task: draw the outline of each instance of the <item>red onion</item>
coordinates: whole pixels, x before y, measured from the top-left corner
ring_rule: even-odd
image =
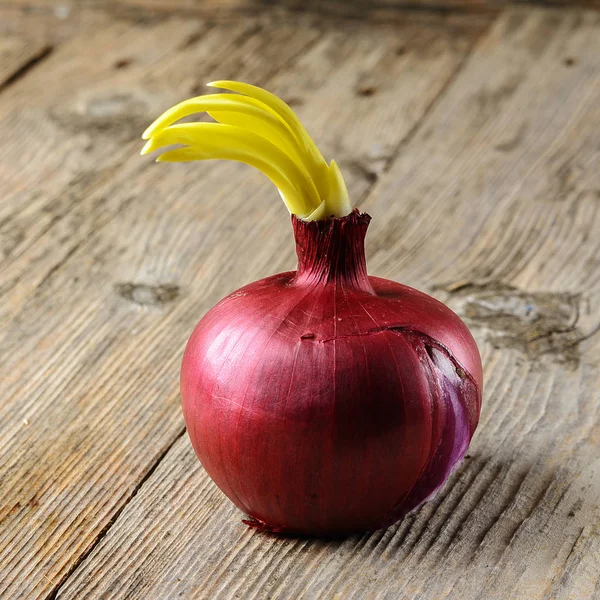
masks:
[[[433,495],[463,458],[478,423],[481,403],[482,369],[476,344],[463,322],[440,302],[412,288],[367,275],[363,240],[371,217],[353,210],[343,176],[335,161],[327,163],[291,108],[268,91],[242,82],[219,81],[208,84],[237,94],[212,94],[189,99],[168,110],[146,130],[143,154],[161,149],[160,162],[222,159],[242,161],[262,171],[276,185],[293,218],[299,269],[257,281],[227,296],[201,320],[187,344],[181,371],[181,391],[185,421],[194,449],[209,475],[233,502],[250,517],[253,525],[276,532],[329,535],[357,532],[389,526]],[[199,111],[206,111],[216,122],[177,122]]]
[[[292,217],[298,258],[298,271],[279,274],[247,285],[219,302],[198,324],[186,347],[181,372],[181,391],[185,421],[194,448],[206,471],[236,506],[250,516],[255,524],[271,531],[315,535],[335,535],[387,527],[433,496],[464,456],[477,425],[481,407],[482,369],[476,344],[464,323],[442,303],[410,287],[367,275],[363,243],[370,217],[354,211],[346,217],[307,221]]]

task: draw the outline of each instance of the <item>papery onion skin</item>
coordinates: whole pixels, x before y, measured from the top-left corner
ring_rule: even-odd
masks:
[[[307,535],[341,535],[389,526],[435,493],[464,456],[477,425],[481,407],[482,371],[478,348],[464,323],[444,304],[410,287],[367,275],[364,254],[364,240],[370,217],[355,210],[349,216],[308,222],[292,217],[299,261],[298,270],[269,277],[241,288],[218,303],[199,323],[186,346],[181,373],[181,392],[185,421],[194,448],[206,471],[235,505],[268,530]]]

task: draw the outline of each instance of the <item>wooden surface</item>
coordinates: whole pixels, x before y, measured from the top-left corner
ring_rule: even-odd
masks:
[[[0,6],[24,9],[31,13],[65,21],[86,18],[91,10],[101,10],[115,18],[137,20],[143,19],[152,20],[168,15],[191,16],[197,18],[222,19],[227,20],[269,14],[273,14],[280,18],[294,18],[298,15],[311,15],[321,20],[354,21],[377,23],[402,23],[433,14],[450,18],[467,15],[472,16],[492,17],[508,7],[524,5],[565,8],[579,6],[591,9],[600,9],[600,0],[0,0]],[[51,36],[55,35],[56,24],[49,32]],[[63,23],[61,29],[66,29]]]
[[[337,12],[341,17],[354,16],[368,12],[374,15],[381,11],[484,12],[497,12],[511,5],[539,5],[549,7],[571,7],[575,5],[590,8],[600,8],[600,0],[378,0],[374,2],[366,0],[1,0],[0,5],[24,7],[56,13],[60,16],[82,7],[89,8],[101,8],[118,11],[127,6],[169,12],[177,11],[216,12],[224,15],[231,11],[245,10],[252,11],[262,10],[276,6],[306,11],[319,10]]]
[[[193,598],[588,599],[600,598],[600,129],[600,13],[578,9],[510,8],[491,19],[429,15],[401,24],[345,24],[269,13],[215,21],[177,14],[142,21],[97,10],[63,17],[61,34],[52,33],[48,14],[13,7],[0,9],[4,32],[0,78],[0,386],[0,598]],[[259,174],[237,164],[158,165],[138,156],[140,131],[164,108],[203,89],[204,80],[236,77],[269,87],[293,105],[326,155],[338,159],[356,205],[374,216],[367,245],[370,272],[418,287],[449,303],[471,326],[483,354],[486,382],[482,420],[467,459],[434,500],[387,531],[333,541],[273,537],[251,531],[198,464],[185,433],[178,399],[178,367],[184,344],[196,321],[223,295],[251,280],[294,266],[290,221],[276,193]]]

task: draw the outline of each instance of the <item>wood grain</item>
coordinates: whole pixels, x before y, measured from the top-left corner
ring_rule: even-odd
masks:
[[[336,23],[351,21],[367,21],[372,24],[391,22],[405,24],[409,21],[419,20],[433,14],[452,19],[456,16],[488,16],[497,15],[508,6],[523,5],[554,7],[567,9],[576,6],[600,10],[600,0],[161,0],[0,0],[0,5],[28,11],[33,10],[50,18],[54,16],[73,19],[92,11],[100,11],[115,18],[123,18],[133,21],[154,20],[162,18],[166,15],[193,16],[199,18],[225,20],[269,14],[295,19],[298,15],[311,16],[320,20],[324,19]]]
[[[366,194],[397,148],[435,103],[481,31],[467,26],[448,30],[440,19],[419,27],[369,29],[358,25],[350,31],[320,30],[300,19],[293,24],[260,17],[227,24],[208,24],[189,19],[139,24],[118,20],[91,35],[79,36],[58,47],[35,78],[24,78],[0,94],[0,104],[11,111],[0,126],[12,149],[5,170],[7,181],[1,210],[21,239],[8,243],[0,273],[1,304],[0,357],[2,385],[0,444],[0,594],[4,597],[50,598],[117,517],[183,430],[177,393],[178,365],[184,341],[199,317],[224,294],[251,278],[294,265],[289,220],[274,190],[259,175],[237,164],[155,165],[137,156],[137,136],[154,116],[183,97],[202,92],[201,82],[216,78],[239,78],[267,86],[293,103],[319,142],[326,138],[348,166],[348,184],[355,198]],[[374,77],[375,93],[360,91],[367,73]],[[362,123],[351,133],[350,118]]]
[[[92,32],[85,32],[70,42],[57,48],[33,77],[26,78],[0,95],[0,127],[7,142],[0,151],[0,174],[4,201],[0,206],[0,296],[5,295],[0,314],[4,316],[20,303],[24,291],[41,283],[47,271],[62,260],[84,239],[117,211],[122,201],[92,194],[95,185],[111,181],[117,169],[125,176],[126,171],[120,167],[132,153],[139,133],[158,111],[168,93],[157,90],[151,76],[144,76],[153,68],[159,69],[175,59],[174,53],[191,37],[199,35],[205,26],[200,22],[169,20],[159,25],[132,27],[129,23],[115,22]],[[157,44],[153,35],[160,36],[162,42]]]
[[[225,53],[218,63],[226,75],[262,81],[312,42],[317,32],[284,28],[267,38],[251,22],[207,30],[200,22],[172,21],[164,24],[136,28],[122,23],[67,45],[47,63],[43,80],[10,87],[2,100],[19,106],[18,98],[37,98],[39,104],[4,121],[4,132],[18,149],[24,132],[51,128],[41,141],[53,144],[28,172],[26,162],[16,176],[15,203],[21,179],[30,177],[25,189],[39,188],[39,196],[24,202],[34,221],[63,206],[36,235],[28,238],[22,251],[1,275],[10,287],[2,305],[3,325],[1,467],[2,507],[0,535],[1,596],[47,597],[112,518],[179,431],[181,425],[171,376],[167,392],[164,367],[152,368],[151,353],[134,351],[143,360],[134,367],[127,358],[124,346],[106,354],[117,336],[136,346],[136,320],[156,319],[161,313],[149,298],[130,303],[116,292],[115,270],[139,222],[136,216],[144,211],[146,193],[127,181],[127,173],[143,167],[137,152],[141,144],[133,142],[162,104],[174,100],[161,89],[172,86],[187,95],[199,67],[215,78],[214,56],[218,49]],[[89,247],[90,239],[129,205],[134,195],[140,203],[129,222],[114,227],[108,246]],[[125,53],[142,63],[126,75],[109,67]],[[51,80],[73,82],[71,86],[55,85],[52,93],[35,95],[30,86],[44,87]],[[163,198],[159,195],[148,214],[159,224]],[[128,98],[150,98],[141,114]],[[76,271],[60,268],[79,250]],[[156,392],[154,407],[144,407],[151,385]],[[194,34],[186,52],[174,53],[168,44],[185,45]],[[177,354],[166,359],[173,373],[177,373]],[[106,271],[103,251],[116,250]],[[70,309],[63,311],[66,297],[74,298]],[[42,180],[44,173],[56,173],[50,182]],[[250,51],[258,55],[248,62],[244,58]],[[84,152],[89,146],[99,163]],[[133,383],[137,390],[125,401]],[[153,371],[152,384],[144,374]],[[156,38],[174,42],[156,43]],[[24,160],[17,152],[14,161]],[[113,386],[123,376],[122,385]]]
[[[567,2],[560,0],[378,0],[374,2],[367,0],[285,0],[275,3],[270,0],[250,0],[247,6],[271,7],[275,4],[279,9],[285,8],[292,11],[311,12],[339,18],[352,19],[362,19],[366,18],[374,22],[384,22],[390,19],[399,20],[406,18],[407,13],[423,13],[432,12],[446,15],[457,14],[497,14],[505,8],[512,5],[529,3],[551,7],[556,6],[565,8],[579,5],[591,8],[600,8],[600,0],[575,0],[575,2]],[[127,0],[126,1],[143,5],[147,3],[156,8],[161,4],[161,0]],[[188,6],[193,2],[187,2]],[[240,6],[238,10],[244,7]]]
[[[600,8],[600,0],[378,0],[374,2],[370,0],[279,0],[275,2],[271,0],[81,0],[77,3],[73,0],[54,0],[50,2],[42,0],[3,0],[0,4],[23,7],[32,7],[46,11],[56,11],[60,14],[75,10],[80,6],[106,9],[114,14],[132,8],[161,12],[187,12],[205,16],[223,16],[233,13],[253,13],[270,9],[314,12],[344,18],[369,18],[373,20],[384,20],[393,17],[400,19],[409,12],[468,13],[497,13],[508,6],[518,4],[526,4],[568,8],[578,5],[589,8]]]
[[[599,17],[596,13],[509,10],[478,45],[446,91],[361,205],[375,215],[370,239],[371,272],[415,284],[448,300],[471,323],[483,353],[487,386],[481,425],[466,461],[434,500],[389,530],[335,541],[283,538],[256,533],[240,524],[240,515],[205,476],[184,436],[176,443],[98,545],[60,591],[59,598],[328,598],[587,599],[600,597],[600,465],[599,456],[600,322],[598,243],[598,131],[589,124],[598,122],[600,58]],[[239,251],[205,262],[205,269],[224,269],[232,281],[279,269],[281,260],[269,247],[259,252],[254,242],[275,233],[280,253],[284,243],[270,223],[245,239],[253,258],[240,257]],[[206,306],[222,290],[200,291],[211,279],[206,271],[188,284],[188,296],[180,305]],[[206,215],[206,228],[218,216]]]

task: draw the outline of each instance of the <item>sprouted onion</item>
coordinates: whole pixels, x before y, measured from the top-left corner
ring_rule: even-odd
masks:
[[[210,159],[238,160],[259,169],[275,184],[292,217],[298,260],[298,270],[275,275],[248,285],[224,298],[201,319],[186,346],[181,371],[181,392],[184,416],[192,445],[207,472],[226,495],[251,518],[244,522],[270,531],[314,535],[337,535],[387,527],[433,496],[463,458],[478,423],[481,405],[482,371],[478,348],[464,323],[446,305],[412,288],[367,274],[363,240],[371,217],[352,209],[342,175],[334,160],[328,165],[293,111],[281,99],[258,87],[231,81],[218,81],[208,85],[238,93],[205,95],[185,101],[164,113],[143,133],[147,142],[142,153],[164,150],[157,160],[174,162]],[[205,111],[217,122],[176,123],[183,117]]]

